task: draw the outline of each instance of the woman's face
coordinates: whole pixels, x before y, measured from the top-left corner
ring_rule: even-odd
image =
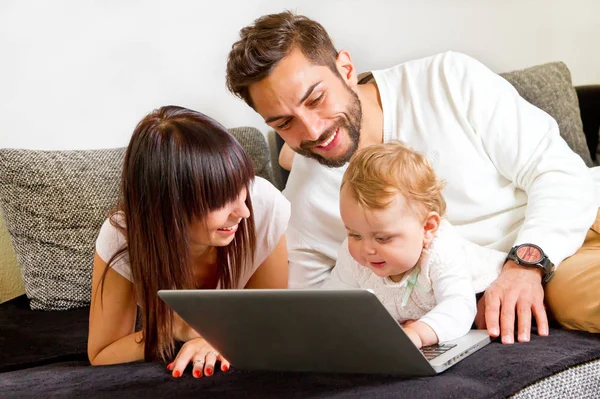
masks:
[[[231,243],[234,238],[240,222],[250,216],[250,212],[245,203],[247,196],[247,191],[245,187],[236,199],[220,209],[210,212],[204,220],[196,221],[191,224],[190,229],[190,240],[192,245],[221,246],[225,246]]]

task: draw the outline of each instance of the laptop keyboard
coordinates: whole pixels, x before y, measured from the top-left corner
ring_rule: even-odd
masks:
[[[427,360],[431,360],[444,353],[456,346],[456,344],[437,344],[435,345],[427,346],[420,349],[423,354]]]

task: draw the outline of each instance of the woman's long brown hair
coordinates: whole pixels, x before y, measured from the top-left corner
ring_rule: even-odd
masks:
[[[135,295],[140,307],[145,359],[173,359],[175,347],[173,333],[173,311],[156,296],[159,289],[189,289],[200,288],[194,279],[191,261],[188,228],[192,220],[202,221],[209,212],[219,209],[238,198],[243,188],[248,188],[255,175],[251,161],[235,138],[221,125],[201,113],[174,106],[165,106],[150,113],[136,127],[126,152],[123,165],[119,203],[110,220],[127,238],[127,245],[112,257],[102,279],[102,289],[106,272],[121,257],[128,253]],[[246,205],[250,211],[250,217],[241,221],[233,241],[226,247],[217,247],[217,278],[221,288],[236,288],[245,270],[253,260],[256,244],[251,198],[248,191]]]

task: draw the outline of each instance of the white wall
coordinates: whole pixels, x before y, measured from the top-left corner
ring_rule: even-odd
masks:
[[[501,72],[557,60],[563,60],[571,70],[575,84],[600,83],[600,53],[597,41],[600,36],[600,2],[596,0],[389,0],[295,0],[279,1],[233,0],[208,1],[192,0],[158,1],[92,0],[2,0],[0,7],[0,147],[56,149],[61,148],[100,148],[126,145],[135,124],[150,110],[164,104],[177,104],[203,111],[228,127],[250,124],[267,131],[260,118],[241,102],[226,91],[224,84],[226,56],[240,29],[258,16],[288,8],[317,19],[328,29],[337,46],[350,51],[359,70],[388,67],[396,63],[450,49],[465,52],[481,60],[495,71]]]

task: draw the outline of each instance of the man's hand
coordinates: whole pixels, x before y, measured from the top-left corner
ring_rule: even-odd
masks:
[[[514,334],[515,312],[518,319],[518,342],[528,342],[530,337],[532,313],[536,320],[539,336],[548,336],[548,321],[543,301],[544,297],[544,291],[542,285],[542,271],[536,268],[526,268],[518,265],[511,261],[507,261],[499,277],[493,282],[479,301],[477,314],[475,320],[477,327],[482,329],[487,328],[489,334],[493,337],[501,336],[502,343],[511,345],[514,341]]]

